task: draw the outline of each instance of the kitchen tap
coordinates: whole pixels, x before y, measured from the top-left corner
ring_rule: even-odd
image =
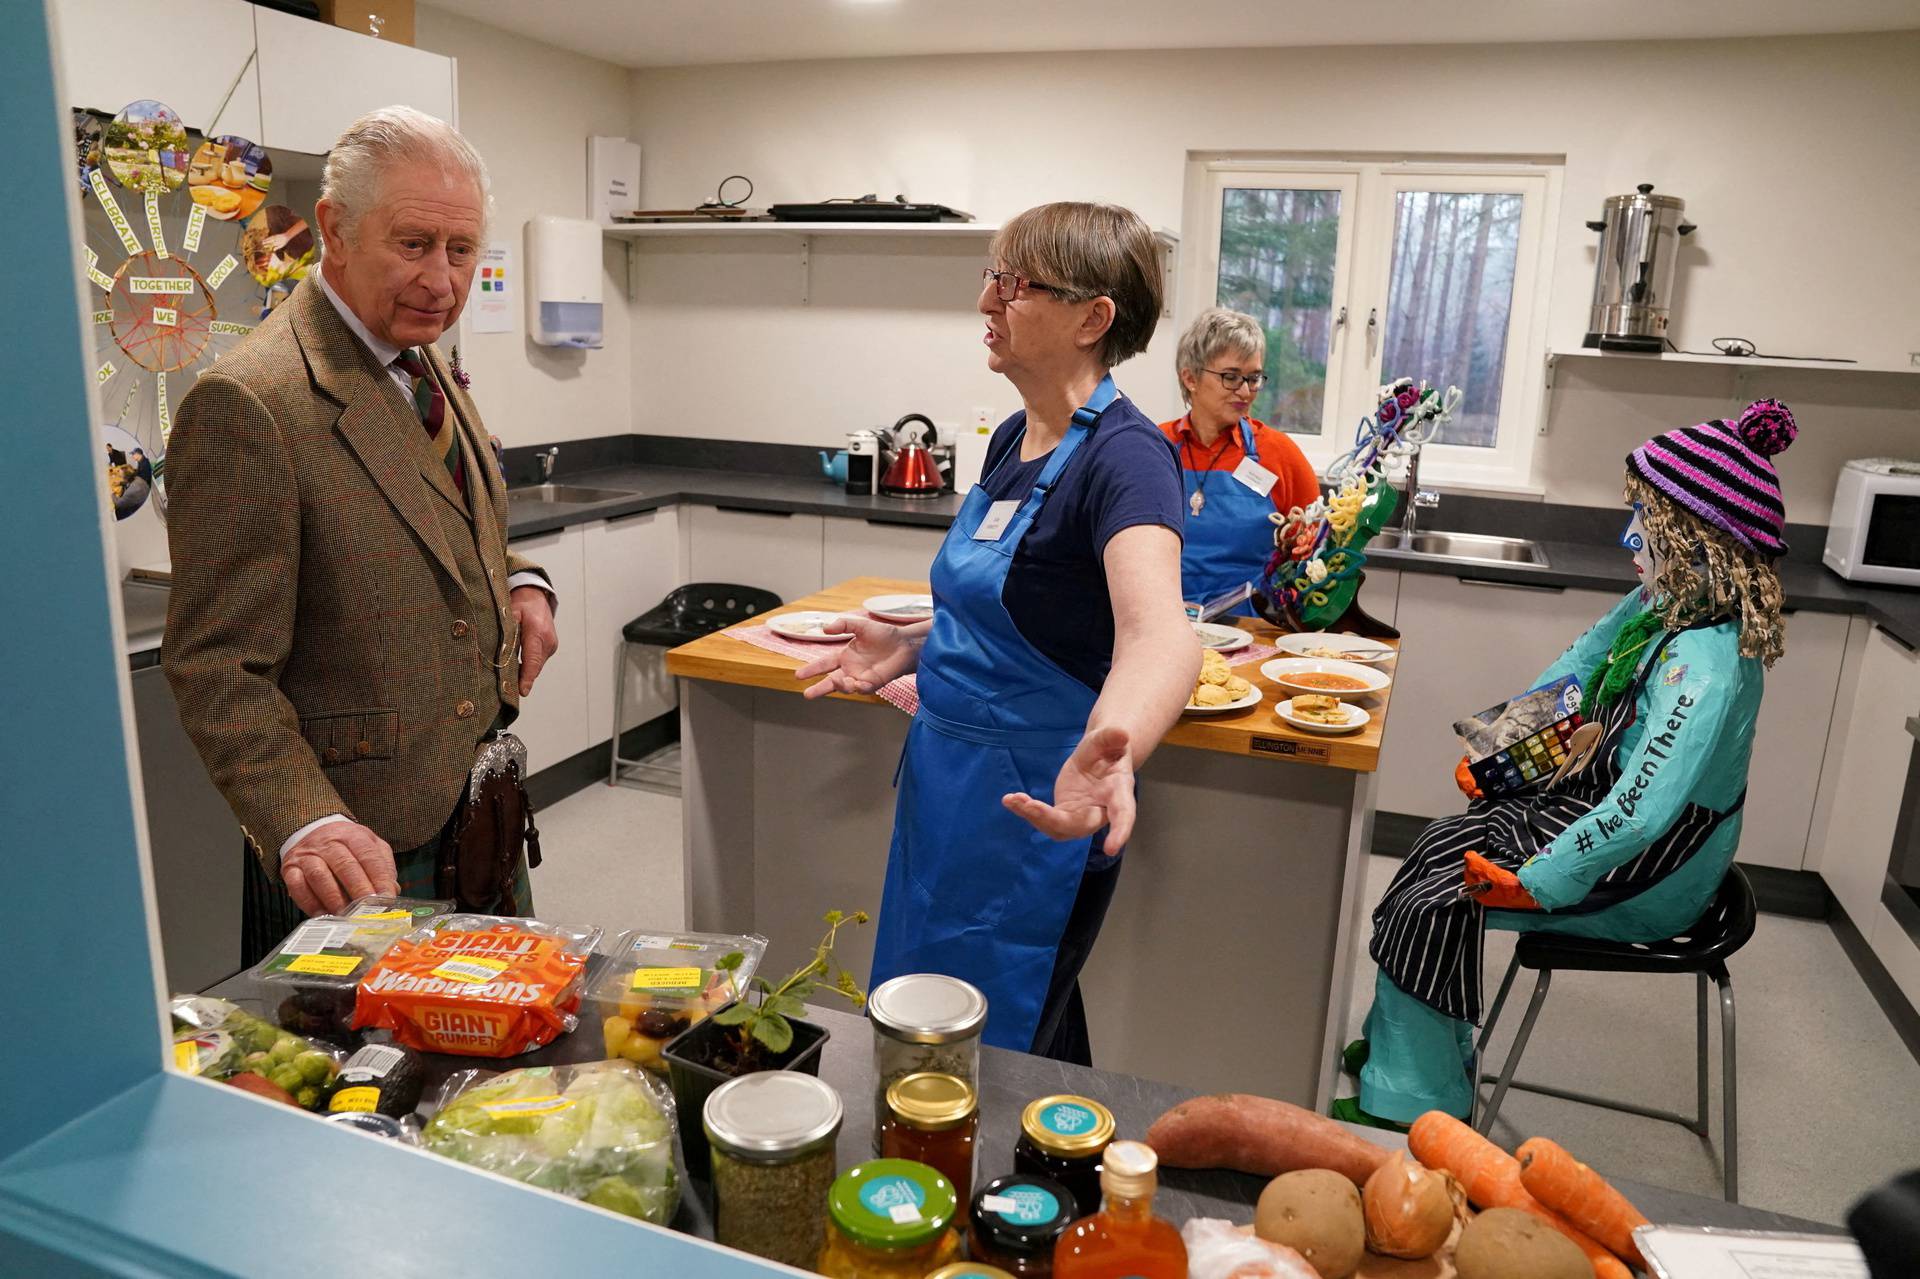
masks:
[[[558,446],[553,446],[538,454],[541,483],[550,483],[559,451]]]
[[[1437,491],[1420,487],[1419,476],[1422,447],[1416,445],[1408,457],[1404,492],[1406,499],[1400,530],[1401,539],[1410,542],[1417,532],[1418,522],[1418,512],[1422,509],[1436,509],[1441,498]]]

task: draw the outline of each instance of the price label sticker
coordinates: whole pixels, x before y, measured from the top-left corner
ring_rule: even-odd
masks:
[[[195,252],[199,249],[206,216],[206,207],[196,202],[190,212],[186,231],[183,240],[183,249],[189,253]]]
[[[164,240],[158,193],[149,190],[145,195],[145,214],[150,237],[156,254],[161,259],[168,259],[170,255]]]
[[[376,1110],[380,1096],[380,1089],[372,1086],[356,1086],[339,1089],[330,1100],[328,1110],[333,1113],[370,1113]]]
[[[179,324],[178,312],[175,308],[155,306],[152,312],[152,321],[156,326],[175,327]]]
[[[177,1069],[191,1073],[197,1073],[197,1044],[192,1041],[180,1041],[174,1043],[174,1064]]]
[[[699,990],[704,970],[697,967],[678,967],[674,968],[643,968],[635,971],[632,977],[630,990]]]
[[[1233,472],[1233,478],[1259,496],[1265,497],[1270,494],[1278,479],[1277,474],[1264,467],[1255,458],[1245,457]]]
[[[284,971],[311,975],[348,976],[358,969],[366,958],[358,954],[342,955],[327,955],[321,954],[300,956],[290,961]]]
[[[575,1102],[555,1095],[545,1095],[513,1101],[481,1104],[480,1108],[491,1117],[498,1118],[520,1116],[536,1116],[558,1113],[572,1107]]]
[[[129,254],[139,254],[144,251],[136,234],[107,186],[105,176],[101,170],[95,169],[90,176],[89,185],[97,200],[101,205],[123,246]]]
[[[371,921],[404,920],[412,918],[411,912],[404,910],[388,910],[384,911],[356,914],[351,917],[358,920]]]
[[[469,984],[484,984],[494,980],[510,965],[508,960],[484,956],[466,956],[446,960],[431,970],[431,974],[444,980]]]
[[[993,502],[973,535],[973,540],[990,542],[999,540],[1011,523],[1019,510],[1019,501],[1009,499]]]
[[[891,1206],[888,1211],[891,1219],[895,1224],[914,1224],[923,1220],[923,1216],[918,1206],[910,1203],[901,1203]]]
[[[1009,1197],[993,1195],[986,1195],[981,1198],[981,1208],[985,1211],[999,1213],[1012,1213],[1019,1209],[1020,1205],[1017,1201]]]
[[[221,260],[206,278],[208,287],[216,290],[239,264],[233,255],[229,254]]]

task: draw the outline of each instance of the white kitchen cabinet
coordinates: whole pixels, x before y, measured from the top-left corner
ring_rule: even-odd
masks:
[[[243,0],[171,0],[161,9],[130,5],[123,0],[53,0],[62,86],[67,105],[114,114],[136,99],[158,99],[176,111],[189,129],[205,133],[211,129],[260,141],[260,102],[258,65],[248,65],[255,48],[254,7]],[[227,107],[215,120],[224,99]]]
[[[1848,619],[1841,615],[1798,611],[1787,618],[1786,653],[1767,674],[1752,755],[1737,859],[1744,863],[1798,870],[1805,864],[1828,729],[1832,719],[1846,643]]]
[[[1481,582],[1448,575],[1402,573],[1393,617],[1402,637],[1378,777],[1377,805],[1380,810],[1431,818],[1458,812],[1465,803],[1453,780],[1462,749],[1451,725],[1458,719],[1520,693],[1589,626],[1620,599],[1615,593],[1575,589],[1548,589]],[[1371,593],[1365,598],[1371,612],[1376,600]]]
[[[543,668],[531,693],[522,700],[520,714],[511,728],[527,746],[529,775],[564,760],[595,743],[588,726],[588,643],[567,641],[566,622],[569,612],[580,609],[588,598],[588,581],[585,569],[585,528],[576,526],[551,533],[513,540],[511,549],[538,564],[546,573],[559,601],[560,648]]]
[[[860,576],[885,577],[925,582],[946,532],[945,528],[900,524],[871,520],[837,518],[824,520],[823,579],[827,585]]]
[[[1891,846],[1914,743],[1904,727],[1907,718],[1920,713],[1920,656],[1877,627],[1868,628],[1856,652],[1850,652],[1832,732],[1827,738],[1821,801],[1808,851],[1807,868],[1818,870],[1856,927],[1871,940],[1876,932]]]
[[[584,526],[585,593],[570,628],[564,612],[561,619],[562,642],[577,641],[586,653],[587,741],[597,743],[612,738],[615,693],[624,650],[627,674],[621,732],[673,710],[677,705],[676,684],[664,669],[664,649],[647,646],[624,647],[621,636],[623,626],[659,603],[681,581],[677,509],[672,507]]]
[[[823,571],[823,516],[694,506],[691,512],[690,581],[726,583],[767,588],[788,602],[821,590],[825,583]]]
[[[253,9],[260,81],[260,142],[267,146],[318,155],[327,152],[348,124],[371,109],[401,103],[453,124],[456,120],[455,62],[442,56],[261,7]]]

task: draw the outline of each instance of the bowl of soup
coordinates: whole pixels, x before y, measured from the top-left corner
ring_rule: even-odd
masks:
[[[1298,657],[1280,657],[1264,662],[1260,673],[1290,694],[1316,694],[1333,696],[1345,701],[1352,701],[1381,692],[1391,685],[1391,678],[1380,670],[1363,664],[1330,658]]]

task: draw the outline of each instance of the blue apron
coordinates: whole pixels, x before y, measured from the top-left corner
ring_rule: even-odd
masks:
[[[1270,495],[1257,494],[1228,473],[1186,470],[1183,464],[1182,474],[1189,505],[1184,525],[1181,561],[1183,599],[1198,604],[1250,581],[1258,580],[1274,548],[1274,527],[1268,517],[1275,511]],[[1246,458],[1259,462],[1252,426],[1244,417],[1238,425]],[[1193,515],[1191,501],[1206,480],[1202,512]],[[1250,603],[1242,603],[1228,615],[1253,616]]]
[[[1017,549],[1068,462],[1118,393],[1109,375],[1083,406],[1009,524],[992,541],[975,538],[994,504],[984,484],[972,488],[931,569],[935,614],[917,672],[919,707],[907,737],[897,781],[896,815],[871,975],[874,985],[903,973],[936,972],[968,980],[987,994],[989,1014],[983,1037],[991,1045],[1023,1052],[1031,1050],[1066,923],[1086,868],[1092,838],[1055,842],[1003,806],[1002,796],[1021,790],[1050,803],[1057,774],[1080,740],[1098,693],[1060,668],[1021,636],[1001,599]],[[1017,456],[1018,438],[997,465]]]

